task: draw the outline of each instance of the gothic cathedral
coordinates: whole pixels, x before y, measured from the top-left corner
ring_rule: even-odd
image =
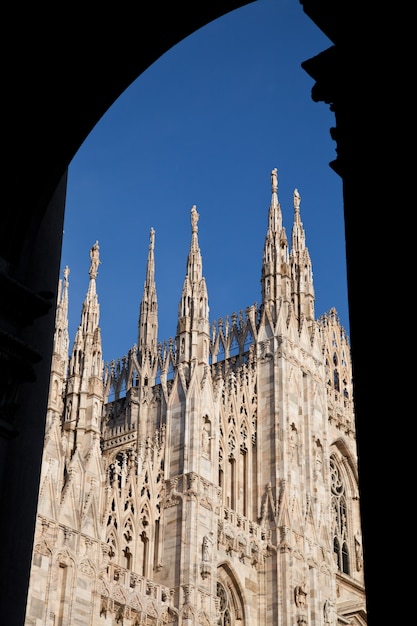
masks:
[[[365,626],[366,618],[350,345],[334,308],[315,320],[312,268],[300,212],[300,195],[294,190],[294,215],[290,245],[282,221],[276,168],[271,173],[272,195],[268,213],[261,274],[261,303],[211,325],[208,313],[208,295],[198,238],[198,215],[195,205],[191,210],[191,239],[180,302],[175,340],[158,343],[158,308],[154,272],[155,232],[151,229],[146,274],[138,324],[138,341],[125,358],[103,365],[96,280],[100,261],[98,242],[90,250],[89,283],[73,348],[69,350],[68,315],[68,269],[64,270],[59,289],[41,479],[25,626]]]

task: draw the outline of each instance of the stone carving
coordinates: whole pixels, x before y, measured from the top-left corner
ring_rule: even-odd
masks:
[[[107,618],[108,604],[108,597],[102,597],[101,599],[100,612],[99,614],[101,618],[103,615],[106,619]]]
[[[278,181],[277,172],[277,168],[274,168],[271,173],[271,177],[272,191],[273,193],[277,192],[278,188]]]
[[[208,534],[210,535],[205,535],[203,539],[202,552],[202,560],[205,562],[209,562],[211,557],[211,550],[213,542],[213,538],[212,537],[213,533]]]
[[[99,245],[97,240],[94,245],[92,247],[90,251],[91,266],[90,267],[89,274],[91,279],[95,279],[97,275],[98,271],[98,267],[101,262],[99,258]]]
[[[124,617],[124,607],[122,604],[118,609],[116,613],[115,620],[116,623],[119,624],[123,625]]]
[[[196,205],[193,205],[191,209],[191,216],[192,232],[194,233],[198,232],[198,225],[199,215],[196,209]]]
[[[299,461],[299,437],[298,430],[292,422],[289,438],[289,442],[290,460],[296,463],[300,462]]]
[[[294,590],[294,599],[295,603],[298,608],[305,608],[307,601],[307,593],[303,585],[297,585]]]
[[[300,204],[301,198],[297,188],[294,191],[294,209],[299,210],[300,206]]]
[[[331,604],[329,600],[325,600],[323,607],[323,614],[324,624],[330,624],[331,622]]]
[[[355,548],[356,564],[357,571],[361,570],[363,566],[363,558],[362,545],[360,536],[357,533],[354,537],[355,544]]]

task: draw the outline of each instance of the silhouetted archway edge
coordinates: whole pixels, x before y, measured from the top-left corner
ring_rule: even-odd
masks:
[[[86,137],[119,96],[143,71],[174,45],[214,19],[257,0],[209,0],[197,3],[149,3],[90,6],[60,5],[55,14],[49,5],[9,3],[2,14],[9,37],[2,82],[4,96],[3,156],[3,207],[0,217],[0,469],[1,504],[7,513],[0,516],[0,532],[3,540],[0,567],[0,615],[7,626],[21,626],[24,617],[34,529],[54,323],[54,305],[61,253],[67,167]],[[362,300],[366,293],[367,311],[379,311],[387,287],[385,271],[372,272],[372,291],[368,269],[386,254],[385,239],[375,233],[386,221],[376,222],[362,191],[372,189],[372,206],[386,206],[386,185],[381,185],[380,172],[386,171],[386,133],[399,140],[398,119],[393,130],[392,104],[400,89],[390,69],[391,90],[387,91],[384,68],[393,68],[396,51],[386,43],[386,29],[374,27],[374,14],[361,13],[359,21],[356,5],[318,0],[300,0],[306,14],[335,44],[336,54],[326,51],[302,66],[317,82],[312,95],[314,101],[325,101],[335,111],[338,164],[333,167],[343,179],[350,323],[354,369],[365,564],[378,540],[372,526],[379,523],[372,505],[376,488],[389,483],[394,462],[379,467],[379,481],[374,482],[372,455],[368,454],[372,430],[369,426],[369,354],[375,363],[385,363],[386,355],[382,315],[373,317],[371,333],[365,324]],[[390,598],[390,577],[369,578],[367,565],[365,571],[369,620],[380,597]],[[399,386],[390,370],[390,385],[384,385],[384,393],[372,393],[372,415],[385,415],[389,401],[397,403]],[[378,17],[385,18],[393,34],[395,16],[408,17],[406,8],[378,6]],[[395,453],[394,432],[388,432],[391,457]],[[391,187],[400,186],[399,177],[391,172]],[[396,345],[390,344],[390,360],[394,360]],[[374,59],[378,59],[380,73],[376,72]],[[382,133],[379,120],[385,119]]]

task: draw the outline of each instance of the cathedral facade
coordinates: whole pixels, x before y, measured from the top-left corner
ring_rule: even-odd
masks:
[[[138,341],[124,358],[107,365],[103,363],[96,278],[100,261],[98,242],[91,248],[88,290],[82,308],[81,319],[71,352],[68,331],[68,268],[60,281],[39,496],[25,626],[313,626],[366,625],[366,618],[350,343],[334,309],[315,319],[312,265],[305,239],[298,190],[294,190],[294,217],[290,243],[283,227],[276,168],[271,175],[272,195],[268,213],[261,276],[261,303],[211,324],[209,320],[207,291],[198,239],[198,215],[195,205],[191,210],[191,239],[174,340],[158,342],[158,310],[155,277],[155,232],[151,230],[145,280],[138,325]]]

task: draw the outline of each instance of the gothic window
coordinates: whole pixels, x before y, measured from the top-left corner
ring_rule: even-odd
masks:
[[[219,626],[231,626],[232,622],[231,621],[231,614],[230,610],[229,603],[226,591],[223,585],[218,582],[217,585],[217,596],[219,599],[219,605],[220,617],[218,622]]]
[[[125,563],[124,564],[126,568],[127,569],[131,570],[132,568],[132,558],[133,556],[128,546],[127,545],[123,551],[123,554],[125,559]]]
[[[115,471],[117,477],[117,481],[118,485],[120,491],[122,487],[123,470],[125,469],[125,453],[121,452],[116,456],[116,457],[114,465]]]
[[[238,474],[239,492],[239,510],[244,516],[248,516],[248,495],[249,487],[248,483],[249,477],[249,462],[247,440],[248,442],[248,426],[245,420],[242,420],[240,427],[240,449]]]
[[[333,515],[333,545],[337,566],[340,571],[346,574],[350,574],[350,562],[348,545],[349,539],[347,512],[347,498],[344,483],[339,469],[334,459],[330,459],[331,485],[331,492]]]
[[[223,481],[224,483],[223,475],[223,471],[221,466],[219,466],[219,474],[218,479],[219,487],[223,488]]]
[[[160,524],[159,520],[155,520],[154,535],[154,569],[157,569],[159,566],[159,554],[160,532]]]
[[[235,460],[232,455],[229,459],[229,467],[230,485],[230,489],[227,503],[230,508],[234,510],[236,509],[236,464]]]
[[[142,526],[145,530],[149,525],[149,521],[150,517],[149,512],[146,506],[143,506],[140,513],[140,521],[142,525]]]
[[[111,560],[116,554],[117,550],[116,540],[112,532],[108,537],[107,539],[107,543],[109,546],[108,554]]]
[[[220,444],[219,449],[219,462],[218,477],[219,487],[223,488],[224,483],[223,470],[223,461],[224,455],[222,446]]]
[[[240,508],[244,516],[248,516],[248,457],[247,450],[241,448],[240,460],[241,470],[241,476],[240,476],[242,487],[243,485],[242,494],[242,500]]]
[[[252,444],[254,445],[256,444],[256,440],[257,422],[257,415],[256,410],[252,415]]]
[[[248,431],[247,424],[243,421],[241,424],[240,432],[241,440],[241,450],[246,452],[247,448],[247,443]]]
[[[233,434],[234,433],[230,434],[228,440],[228,444],[229,458],[234,456],[236,446],[236,442]]]
[[[219,612],[219,619],[215,622],[220,626],[234,626],[238,624],[241,626],[245,625],[243,606],[243,599],[230,577],[224,570],[220,569],[217,585],[217,593]]]
[[[58,609],[56,613],[57,624],[60,626],[64,623],[64,616],[66,604],[66,599],[68,602],[68,585],[67,581],[68,577],[68,568],[66,563],[60,563],[58,569],[57,583],[57,587]]]
[[[148,566],[149,546],[149,540],[145,531],[143,531],[140,537],[141,541],[140,548],[140,560],[142,563],[142,576],[146,577],[147,575]]]
[[[118,529],[117,518],[115,501],[113,498],[111,506],[111,510],[110,510],[107,522],[107,526],[109,526],[113,525],[116,530]]]
[[[141,493],[141,497],[142,497],[146,494],[148,498],[149,499],[150,499],[149,480],[148,474],[146,471],[144,479],[144,483],[142,486]]]

